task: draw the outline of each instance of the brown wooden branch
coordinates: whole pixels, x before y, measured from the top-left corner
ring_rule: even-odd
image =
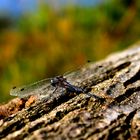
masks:
[[[101,99],[97,99],[82,93],[78,94],[74,93],[67,93],[65,90],[63,94],[55,93],[57,97],[53,96],[53,94],[51,98],[44,98],[40,100],[36,100],[33,96],[28,99],[19,99],[17,98],[11,101],[7,104],[0,107],[0,139],[7,140],[18,139],[16,140],[24,139],[28,140],[49,139],[74,139],[78,140],[83,139],[91,140],[98,139],[140,139],[140,43],[129,49],[119,53],[114,54],[105,59],[105,60],[87,65],[77,72],[71,74],[66,76],[68,80],[71,83],[84,89],[90,94],[93,95],[94,94],[101,97]]]

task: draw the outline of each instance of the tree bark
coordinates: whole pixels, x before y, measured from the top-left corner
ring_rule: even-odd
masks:
[[[96,63],[91,63],[85,66],[79,70],[68,75],[66,75],[67,80],[72,84],[83,89],[87,93],[70,93],[64,90],[60,95],[59,90],[50,97],[43,98],[39,100],[32,96],[27,99],[21,99],[17,98],[4,105],[0,106],[0,139],[7,140],[17,139],[18,140],[27,139],[25,140],[52,139],[60,140],[63,139],[74,139],[78,140],[83,139],[89,140],[104,139],[116,139],[114,140],[123,139],[140,139],[140,44],[138,43],[131,48],[119,53],[113,54],[108,57],[104,60],[100,61]],[[95,95],[100,98],[95,98],[91,95]]]

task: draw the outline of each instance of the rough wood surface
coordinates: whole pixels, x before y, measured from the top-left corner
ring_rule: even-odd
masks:
[[[51,139],[61,140],[62,139],[85,139],[89,140],[104,139],[102,140],[109,139],[140,139],[140,45],[139,43],[129,49],[119,53],[113,54],[105,59],[105,60],[87,65],[77,72],[67,75],[67,79],[73,84],[81,87],[89,91],[90,94],[95,94],[101,97],[99,100],[82,93],[78,94],[74,93],[70,93],[58,94],[57,99],[56,97],[48,98],[40,100],[31,99],[25,100],[17,98],[11,101],[7,104],[0,107],[0,114],[1,118],[0,123],[0,139],[5,140],[10,140],[15,139],[19,140],[26,139],[26,140]]]

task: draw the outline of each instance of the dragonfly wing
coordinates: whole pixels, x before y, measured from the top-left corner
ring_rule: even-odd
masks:
[[[15,96],[17,96],[21,98],[22,97],[27,97],[31,95],[44,94],[48,92],[46,91],[53,90],[53,87],[50,85],[49,80],[50,79],[45,79],[40,81],[39,81],[31,84],[18,87],[14,87],[14,88],[10,90],[10,95]]]

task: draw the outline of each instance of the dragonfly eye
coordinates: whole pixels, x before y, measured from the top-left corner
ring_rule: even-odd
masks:
[[[60,81],[56,78],[55,78],[51,80],[51,85],[55,87],[58,83]]]

